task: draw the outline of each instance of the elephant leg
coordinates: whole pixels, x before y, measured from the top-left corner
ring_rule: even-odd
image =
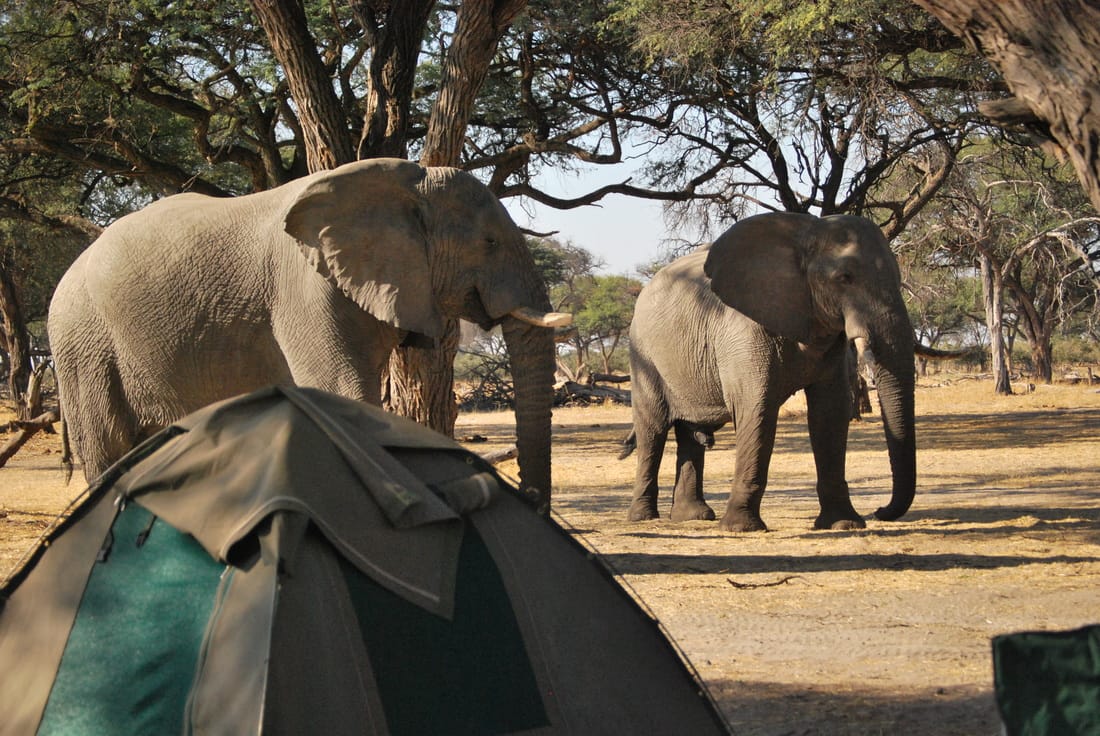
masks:
[[[706,445],[704,444],[706,435],[693,425],[679,421],[674,423],[675,438],[677,443],[677,459],[676,480],[670,517],[673,522],[700,520],[713,520],[715,515],[712,509],[706,504],[703,493],[703,474]],[[701,433],[704,438],[701,442]]]
[[[737,415],[737,438],[735,475],[725,513],[719,524],[720,529],[733,532],[752,531],[766,531],[767,527],[760,515],[761,502],[767,483],[770,461],[774,445],[778,412],[777,406],[774,410],[761,409],[751,416]]]
[[[850,404],[845,375],[826,383],[806,387],[808,426],[817,474],[816,488],[821,511],[814,524],[815,529],[861,529],[867,525],[852,505],[845,475],[846,451],[850,411]]]
[[[628,520],[634,522],[659,518],[657,503],[658,495],[658,474],[667,438],[667,428],[662,429],[640,423],[635,423],[635,435],[637,460],[635,486],[631,505],[628,514]]]
[[[90,483],[133,447],[139,439],[136,424],[124,401],[117,372],[113,364],[103,364],[89,368],[85,366],[73,371],[59,371],[63,417],[67,424],[76,453],[81,459],[86,480]]]

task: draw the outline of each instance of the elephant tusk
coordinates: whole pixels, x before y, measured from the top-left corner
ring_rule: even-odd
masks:
[[[550,312],[543,312],[527,307],[519,307],[509,313],[509,315],[519,320],[532,325],[541,327],[552,328],[563,327],[571,325],[573,320],[573,315],[568,313]]]
[[[858,337],[853,340],[858,356],[873,374],[877,363],[875,355],[869,346],[867,338],[862,337]]]

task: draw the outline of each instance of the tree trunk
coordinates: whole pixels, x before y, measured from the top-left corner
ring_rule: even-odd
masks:
[[[1088,0],[913,0],[918,5],[937,17],[947,28],[970,43],[999,70],[1016,99],[982,109],[997,122],[1028,125],[1033,131],[1054,141],[1071,162],[1094,207],[1100,210],[1100,107],[1092,103],[1100,98],[1100,5]]]
[[[384,408],[452,437],[458,410],[453,389],[454,376],[453,368],[460,335],[457,320],[448,320],[444,335],[435,347],[426,348],[412,347],[399,347],[391,355],[386,376],[383,380],[382,394]]]
[[[1045,384],[1051,384],[1053,381],[1053,362],[1051,345],[1049,340],[1038,340],[1030,345],[1033,365],[1035,369],[1036,377]]]
[[[432,166],[455,166],[459,161],[463,147],[466,129],[479,91],[486,77],[499,40],[515,18],[526,6],[528,0],[465,0],[459,8],[454,35],[443,66],[440,94],[432,110],[424,152],[420,163]]]
[[[1022,287],[1018,273],[1009,273],[1005,279],[1005,286],[1015,302],[1019,328],[1027,341],[1032,357],[1035,379],[1049,385],[1053,381],[1052,350],[1051,341],[1055,317],[1052,313],[1053,304],[1045,300],[1040,300],[1040,306],[1036,305],[1026,290]]]
[[[408,121],[418,57],[430,13],[436,0],[408,0],[402,3],[392,3],[384,9],[385,17],[380,19],[372,3],[361,0],[352,0],[351,6],[372,47],[372,54],[368,80],[369,84],[363,130],[358,149],[358,159],[382,157],[407,158],[407,143]]]
[[[478,93],[485,79],[499,40],[513,19],[526,5],[526,0],[466,0],[459,7],[454,36],[444,63],[439,97],[432,109],[425,146],[420,162],[423,166],[455,166],[459,164],[469,120]],[[453,395],[453,366],[458,344],[458,322],[454,320],[436,348],[400,347],[391,355],[388,382],[382,392],[388,396],[387,407],[445,434],[452,436],[457,411]]]
[[[994,377],[994,392],[998,395],[1011,395],[1012,391],[1005,358],[1004,334],[1002,321],[1003,309],[1003,286],[1000,271],[993,262],[988,253],[983,250],[980,255],[980,265],[984,307],[986,315],[986,322],[990,338],[991,366]]]
[[[301,0],[251,0],[251,6],[270,43],[274,54],[283,68],[296,107],[304,141],[308,169],[311,173],[332,168],[354,160],[355,147],[341,103],[334,90],[331,77],[318,53],[314,40],[309,30]]]
[[[9,393],[17,408],[20,419],[29,419],[30,415],[25,400],[25,396],[31,374],[30,343],[20,299],[9,268],[0,263],[0,333],[5,339],[4,349],[8,356],[10,365],[8,380]]]

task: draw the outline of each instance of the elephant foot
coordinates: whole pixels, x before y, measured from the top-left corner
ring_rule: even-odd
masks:
[[[862,518],[853,512],[854,515],[846,514],[842,515],[834,514],[830,514],[823,511],[815,521],[814,528],[820,530],[828,529],[833,530],[856,530],[866,528],[866,524]]]
[[[633,500],[627,515],[628,521],[633,522],[637,522],[658,519],[659,515],[657,510],[656,501],[645,498]]]
[[[680,522],[701,520],[704,521],[713,521],[716,517],[715,513],[705,502],[693,500],[684,502],[674,502],[671,510],[670,517],[673,522]]]
[[[722,531],[731,532],[747,532],[768,531],[767,526],[759,516],[748,512],[733,512],[727,511],[719,523],[719,527]]]

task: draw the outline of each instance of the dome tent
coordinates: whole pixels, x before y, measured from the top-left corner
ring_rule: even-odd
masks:
[[[537,514],[485,463],[449,439],[375,408],[313,389],[271,388],[213,405],[178,422],[134,450],[94,483],[84,499],[0,590],[0,734],[253,733],[282,734],[726,733],[726,727],[710,700],[657,627],[584,548]]]

